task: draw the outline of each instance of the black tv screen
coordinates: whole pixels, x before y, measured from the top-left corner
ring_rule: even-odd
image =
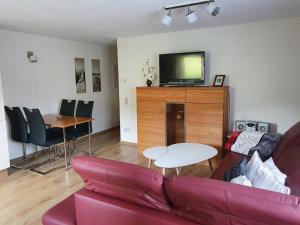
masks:
[[[170,54],[160,54],[159,57],[160,84],[163,85],[171,84],[180,85],[189,84],[187,85],[200,84],[204,84],[205,76],[205,51],[199,52],[176,53]]]

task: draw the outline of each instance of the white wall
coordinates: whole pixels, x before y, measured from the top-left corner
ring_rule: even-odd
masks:
[[[150,58],[158,70],[158,54],[165,53],[205,50],[207,54],[207,81],[211,83],[215,74],[227,74],[230,88],[231,99],[230,122],[231,130],[235,119],[247,119],[277,123],[279,132],[283,132],[300,119],[300,93],[299,89],[300,79],[299,65],[300,53],[300,18],[284,19],[246,24],[194,30],[170,33],[124,38],[118,39],[118,49],[120,101],[121,141],[137,142],[136,102],[135,87],[144,85],[145,83],[142,72],[146,59]],[[130,132],[123,132],[126,127],[130,128]],[[125,105],[125,98],[129,98],[128,105]]]
[[[4,108],[3,95],[2,81],[1,70],[0,72],[0,171],[9,167],[10,165],[9,159],[8,142],[7,132],[6,125]]]
[[[5,105],[35,108],[39,108],[42,114],[53,113],[58,113],[60,102],[62,98],[82,100],[91,100],[95,101],[93,116],[96,120],[93,124],[93,132],[98,132],[119,125],[119,116],[118,89],[113,89],[113,64],[116,64],[116,48],[58,39],[48,37],[15,32],[0,30],[0,66],[2,73],[4,100]],[[74,57],[81,57],[85,58],[85,62],[87,87],[87,93],[81,94],[76,94],[74,68]],[[92,91],[91,58],[100,58],[101,70],[102,91],[94,93]],[[22,156],[22,149],[20,144],[9,141],[10,159]],[[38,58],[38,63],[29,63],[26,56],[26,51],[34,51]],[[33,149],[29,149],[29,152]]]

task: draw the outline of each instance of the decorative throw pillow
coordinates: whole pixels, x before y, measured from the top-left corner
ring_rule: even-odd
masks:
[[[225,172],[223,179],[225,181],[230,181],[235,178],[241,175],[245,175],[246,173],[247,160],[248,159],[244,158],[231,168],[229,171]]]
[[[252,187],[251,181],[244,175],[240,175],[242,176],[239,176],[235,178],[230,181],[232,183],[243,185],[250,187]]]
[[[262,161],[265,161],[270,158],[277,146],[280,140],[281,136],[282,135],[275,133],[267,133],[263,135],[258,144],[249,151],[248,156],[250,156],[251,157],[255,151],[257,151]]]
[[[249,151],[259,143],[263,135],[263,133],[259,132],[260,131],[252,132],[245,131],[241,133],[236,140],[236,141],[231,147],[231,151],[246,155],[248,155]]]
[[[286,175],[280,171],[276,165],[275,164],[272,158],[269,158],[268,160],[263,163],[273,172],[273,173],[275,177],[281,184],[285,184],[285,181],[287,177],[287,175]]]
[[[262,161],[259,156],[257,152],[254,152],[254,153],[247,165],[246,174],[247,178],[251,181],[253,187],[259,188],[272,191],[286,194],[290,194],[290,188],[289,188],[285,186],[276,179],[273,173]]]

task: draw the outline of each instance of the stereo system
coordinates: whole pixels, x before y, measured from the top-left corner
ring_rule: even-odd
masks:
[[[270,132],[271,124],[269,123],[263,122],[251,121],[241,120],[237,120],[235,124],[235,131],[248,131],[250,132],[259,131],[263,133],[268,133]]]

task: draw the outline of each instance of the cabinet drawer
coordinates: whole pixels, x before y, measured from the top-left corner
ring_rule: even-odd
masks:
[[[221,103],[221,105],[224,101],[224,91],[222,90],[201,90],[197,89],[199,90],[187,90],[186,93],[186,102],[193,103]]]
[[[173,102],[183,103],[185,102],[185,98],[186,92],[184,89],[180,90],[176,89],[170,89],[165,91],[167,92],[165,93],[166,97],[166,102],[174,103]]]
[[[153,88],[140,88],[142,89],[137,88],[137,100],[140,101],[165,101],[165,92],[164,90],[160,90]]]

